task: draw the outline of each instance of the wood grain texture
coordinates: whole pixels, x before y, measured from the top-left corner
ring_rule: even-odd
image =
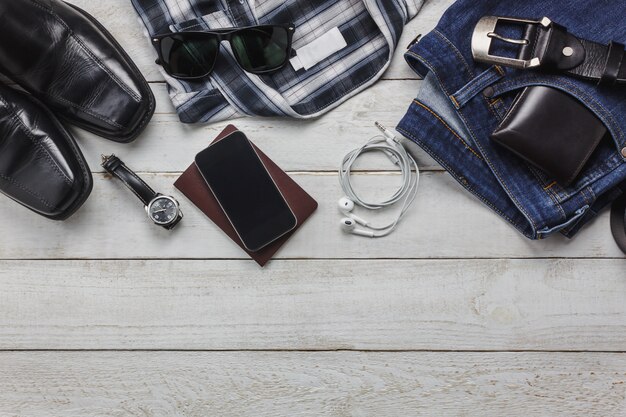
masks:
[[[626,346],[626,280],[623,260],[555,260],[377,261],[274,261],[268,269],[261,270],[251,261],[37,261],[0,263],[1,312],[0,329],[0,349],[197,349],[206,350],[263,349],[327,350],[342,349],[384,350],[530,350],[623,351]]]
[[[368,239],[342,233],[338,224],[342,216],[336,204],[342,193],[336,174],[296,174],[291,176],[320,203],[319,209],[277,254],[277,259],[328,258],[479,258],[576,257],[623,257],[610,235],[608,213],[604,213],[593,225],[587,227],[578,238],[571,241],[559,236],[540,241],[530,241],[459,186],[447,173],[423,173],[416,203],[392,236],[383,240]],[[155,190],[180,197],[185,218],[173,232],[167,231],[150,223],[140,202],[117,180],[99,173],[94,179],[94,192],[83,208],[69,220],[62,223],[49,221],[26,210],[11,200],[0,198],[0,211],[13,220],[3,226],[4,234],[12,238],[0,240],[0,259],[14,259],[143,258],[246,259],[246,255],[196,208],[174,189],[173,184],[179,174],[143,174],[145,179]],[[368,173],[355,176],[354,185],[365,198],[378,198],[400,184],[400,176]],[[377,224],[390,223],[395,217],[395,210],[381,213],[357,212]],[[129,157],[126,162],[132,167],[133,158]]]
[[[391,127],[401,118],[420,84],[401,56],[414,35],[430,31],[453,0],[431,0],[406,28],[391,66],[380,83],[314,122],[272,119],[239,119],[234,122],[321,203],[319,211],[266,269],[259,269],[171,186],[198,153],[227,123],[186,127],[177,121],[154,55],[129,0],[70,0],[98,18],[114,34],[152,84],[158,109],[147,131],[133,144],[121,145],[75,130],[96,178],[93,195],[79,214],[63,224],[39,218],[5,198],[0,200],[3,217],[0,263],[0,417],[143,416],[147,417],[382,416],[554,416],[626,417],[626,294],[626,262],[610,238],[606,213],[571,243],[560,237],[531,243],[457,185],[430,157],[417,150],[418,165],[426,171],[417,203],[396,234],[382,242],[341,235],[336,202],[341,194],[334,171],[343,155],[377,133],[372,124],[375,119]],[[149,224],[138,202],[119,183],[100,173],[101,153],[116,153],[160,191],[180,196],[186,218],[172,235]],[[380,197],[399,181],[395,174],[366,172],[357,176],[356,183],[365,196]],[[383,171],[391,168],[384,158],[365,158],[358,167],[366,171]],[[175,350],[255,350],[222,352],[188,352]],[[382,223],[394,213],[368,216]],[[151,351],[100,351],[108,349],[143,349]],[[97,350],[66,352],[62,349]]]
[[[419,88],[419,80],[401,81],[382,81],[331,112],[314,121],[290,120],[271,118],[241,118],[232,122],[287,171],[336,171],[343,156],[353,149],[360,147],[372,137],[380,133],[374,126],[374,121],[379,121],[391,128],[402,118]],[[102,153],[114,153],[132,161],[132,168],[140,172],[181,172],[192,162],[195,155],[207,146],[229,122],[205,125],[184,125],[179,121],[169,100],[164,84],[151,84],[157,100],[156,113],[147,128],[137,140],[130,144],[114,143],[78,129],[74,130],[91,169],[96,172],[104,172],[100,165]],[[382,170],[397,169],[385,157],[365,155],[356,167],[360,170]],[[441,170],[438,164],[417,147],[413,146],[420,169],[431,170]]]
[[[286,416],[310,417],[423,416],[458,416],[509,417],[548,416],[624,417],[626,408],[626,354],[502,353],[471,354],[465,353],[366,353],[344,352],[325,353],[265,352],[211,353],[129,352],[125,353],[89,352],[56,353],[38,352],[0,352],[0,417],[22,416],[37,417],[59,416],[74,417],[92,416],[199,417],[263,417]]]

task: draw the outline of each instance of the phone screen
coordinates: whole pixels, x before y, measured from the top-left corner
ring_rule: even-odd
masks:
[[[196,165],[247,249],[254,252],[274,241],[295,228],[297,219],[246,136],[240,132],[235,132],[211,145],[196,156]]]

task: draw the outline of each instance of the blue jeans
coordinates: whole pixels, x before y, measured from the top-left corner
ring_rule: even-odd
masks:
[[[425,79],[420,92],[399,124],[397,130],[420,146],[436,160],[464,187],[529,238],[540,239],[559,232],[570,238],[603,208],[622,194],[618,187],[626,178],[626,134],[626,87],[607,88],[565,76],[551,75],[529,70],[518,70],[476,63],[472,57],[470,44],[474,27],[481,17],[489,15],[539,19],[544,16],[564,26],[577,37],[606,44],[612,40],[626,44],[626,26],[623,22],[626,11],[626,2],[615,0],[584,1],[580,0],[458,0],[446,12],[435,30],[425,36],[407,52],[406,58],[410,66]],[[603,140],[575,182],[564,188],[546,174],[490,141],[489,136],[494,131],[510,108],[513,100],[520,90],[531,85],[545,85],[564,91],[579,100],[605,124],[611,135],[611,140]],[[515,34],[515,28],[509,28],[511,36],[521,37],[521,33]],[[508,51],[497,51],[506,55]]]

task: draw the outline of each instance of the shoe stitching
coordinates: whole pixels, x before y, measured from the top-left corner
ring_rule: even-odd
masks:
[[[130,89],[114,74],[110,71],[98,57],[94,55],[88,47],[80,40],[63,20],[51,9],[47,8],[36,0],[30,0],[35,6],[42,9],[54,17],[69,33],[71,37],[81,48],[84,52],[88,54],[90,58],[94,60],[98,65],[119,87],[127,93],[137,102],[141,102],[141,98]],[[60,98],[59,99],[69,104],[73,107],[84,111],[94,117],[118,127],[122,127],[121,125],[103,116],[96,114],[80,105],[75,104]],[[47,93],[43,93],[52,98],[57,98]]]
[[[33,191],[24,185],[13,178],[0,174],[0,178],[10,183],[34,197],[40,202],[50,209],[54,209],[57,208],[53,205],[41,195]]]
[[[73,108],[80,110],[89,115],[97,119],[119,128],[123,128],[122,125],[104,116],[98,114],[82,106],[72,102],[68,100],[58,96],[54,96],[46,92],[42,92],[41,94],[50,98],[56,100],[60,101]]]
[[[73,184],[72,180],[65,174],[54,160],[46,148],[39,142],[36,139],[15,111],[12,106],[7,103],[4,99],[0,97],[0,101],[4,104],[12,116],[11,119],[16,121],[22,127],[24,132],[34,145],[42,151],[45,157],[51,165],[56,172],[60,174],[66,184],[72,186]]]
[[[48,12],[68,31],[71,36],[92,59],[113,79],[119,87],[125,91],[139,103],[142,99],[137,95],[111,71],[105,66],[101,59],[96,56],[79,37],[76,36],[74,32],[65,22],[65,21],[58,16],[53,9],[49,9],[39,3],[38,0],[29,0],[38,7]]]

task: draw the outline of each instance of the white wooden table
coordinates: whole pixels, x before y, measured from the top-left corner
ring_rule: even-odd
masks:
[[[76,130],[76,134],[94,172],[94,193],[78,214],[63,224],[37,217],[7,199],[0,199],[2,240],[0,246],[0,416],[400,416],[626,416],[626,262],[611,239],[606,212],[571,243],[561,238],[531,243],[468,194],[423,153],[418,153],[423,175],[417,203],[394,236],[378,241],[346,236],[339,231],[336,203],[341,194],[335,171],[342,156],[375,134],[374,119],[394,127],[418,90],[419,82],[402,60],[403,49],[415,35],[432,29],[451,0],[432,0],[406,30],[392,67],[378,84],[322,118],[311,122],[257,119],[239,119],[236,124],[321,203],[319,210],[267,267],[261,270],[172,187],[175,179],[226,123],[190,128],[179,123],[129,0],[72,0],[105,23],[140,66],[158,97],[157,111],[147,131],[132,145],[119,145]],[[117,153],[161,191],[180,196],[186,217],[173,234],[150,225],[138,204],[119,183],[104,175],[99,165],[101,153]],[[370,196],[389,192],[399,181],[384,158],[364,159],[356,184]]]

